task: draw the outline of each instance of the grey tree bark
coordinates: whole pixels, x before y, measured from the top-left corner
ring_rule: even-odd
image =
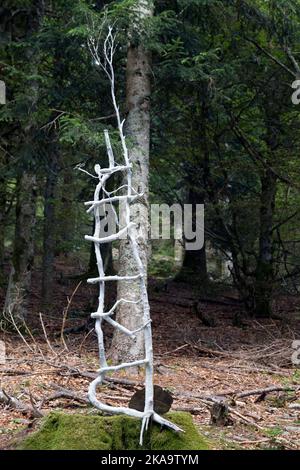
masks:
[[[133,35],[129,43],[127,53],[126,80],[126,108],[127,112],[125,130],[129,145],[129,158],[133,165],[133,172],[132,187],[139,193],[143,193],[143,197],[132,203],[132,221],[138,225],[138,236],[137,240],[140,258],[147,273],[149,223],[148,214],[149,145],[150,141],[150,92],[151,55],[145,48],[142,41],[142,31],[138,31],[138,28],[143,28],[143,21],[153,15],[153,1],[137,0],[135,7],[136,16],[134,20]],[[115,361],[129,361],[136,360],[144,355],[143,332],[138,333],[134,342],[129,338],[125,338],[120,331],[115,330],[112,342],[112,356]],[[141,304],[120,304],[117,313],[117,320],[129,329],[134,330],[142,323],[143,313]],[[135,266],[129,241],[121,239],[119,252],[120,276],[129,275],[134,272]],[[139,281],[129,283],[118,281],[117,299],[125,298],[134,299],[139,291]]]
[[[75,229],[74,224],[75,216],[72,196],[72,192],[74,183],[74,179],[72,171],[68,168],[62,171],[63,184],[62,182],[63,190],[61,197],[61,205],[60,212],[62,211],[64,215],[64,224],[59,229],[60,244],[62,247],[59,254],[63,254],[65,258],[68,258],[71,250],[72,241],[73,241],[72,237]]]
[[[36,218],[36,197],[37,193],[36,189],[35,160],[34,150],[35,146],[36,124],[34,121],[34,114],[37,104],[39,89],[37,81],[32,79],[28,92],[28,119],[23,131],[23,141],[24,149],[32,148],[33,154],[30,160],[24,158],[23,162],[24,166],[17,182],[17,193],[16,214],[15,237],[11,268],[3,315],[8,320],[16,323],[22,321],[26,318],[27,310],[28,295],[30,291],[31,275],[34,256],[34,229]],[[33,36],[40,29],[44,13],[44,0],[34,0],[28,13],[28,17],[27,34],[29,43]],[[37,74],[38,64],[38,55],[32,40],[25,53],[27,59],[31,65],[33,75]]]
[[[15,235],[12,262],[4,309],[4,316],[9,321],[13,319],[16,323],[22,321],[26,318],[28,304],[27,304],[31,281],[31,273],[34,257],[34,228],[36,219],[35,210],[35,205],[37,192],[35,175],[24,172],[18,183],[17,194]]]
[[[44,196],[44,216],[43,239],[42,281],[42,293],[43,305],[47,308],[51,300],[53,281],[54,263],[55,241],[55,200],[58,178],[58,162],[57,149],[52,152],[47,175]]]
[[[6,204],[6,181],[5,177],[0,177],[0,286],[4,280],[3,270],[4,266],[4,254],[5,248],[4,244],[5,240],[5,226]]]

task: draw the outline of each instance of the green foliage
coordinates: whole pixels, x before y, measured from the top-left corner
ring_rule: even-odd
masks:
[[[299,159],[300,125],[298,109],[291,103],[291,83],[293,79],[280,63],[293,70],[293,64],[286,51],[288,47],[296,57],[300,36],[300,8],[297,0],[248,1],[188,0],[155,2],[155,15],[143,23],[136,17],[135,0],[94,2],[90,0],[54,0],[40,19],[38,28],[28,28],[29,20],[38,16],[35,1],[4,1],[5,12],[0,46],[2,75],[7,87],[7,104],[0,108],[1,134],[0,161],[3,178],[16,182],[24,170],[35,171],[39,177],[41,194],[47,177],[53,170],[53,153],[57,151],[58,197],[56,204],[57,217],[65,219],[70,213],[75,224],[67,230],[77,233],[72,240],[66,240],[61,227],[57,229],[57,246],[76,251],[81,247],[80,237],[89,220],[81,209],[76,211],[73,207],[90,194],[89,181],[76,175],[79,184],[70,183],[70,196],[75,205],[65,204],[66,174],[74,181],[73,170],[78,163],[90,171],[96,162],[102,164],[107,160],[102,131],[108,127],[117,159],[121,156],[106,76],[93,61],[87,46],[87,37],[96,34],[102,44],[109,24],[116,25],[118,44],[115,57],[116,88],[122,116],[126,117],[125,100],[125,69],[128,32],[132,41],[152,51],[153,65],[150,178],[151,202],[188,203],[192,192],[200,203],[205,203],[206,238],[212,245],[231,257],[234,264],[234,279],[242,297],[253,296],[256,282],[267,276],[268,270],[259,269],[261,216],[262,210],[262,182],[268,168],[276,175],[272,238],[272,284],[280,283],[290,289],[295,289],[291,281],[299,271],[299,213]],[[171,258],[160,263],[157,257],[151,265],[151,274],[164,276],[173,271]],[[6,246],[11,244],[14,217],[9,215]],[[37,233],[37,246],[42,247],[41,223]],[[42,223],[43,194],[40,195],[39,218]]]

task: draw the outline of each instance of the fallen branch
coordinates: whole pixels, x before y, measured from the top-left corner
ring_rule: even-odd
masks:
[[[52,364],[52,366],[58,368],[65,369],[69,371],[71,375],[76,376],[80,376],[89,379],[95,379],[98,375],[95,373],[83,371],[79,369],[72,367],[69,366],[65,364],[57,365],[59,364]],[[139,382],[133,381],[128,379],[122,378],[106,377],[103,383],[112,383],[133,387],[139,386],[142,384]]]
[[[0,401],[3,405],[8,406],[17,410],[23,413],[29,413],[32,417],[36,418],[40,418],[44,416],[43,413],[34,406],[31,406],[21,401],[14,397],[7,394],[3,388],[1,391],[0,389]]]
[[[214,356],[220,357],[231,358],[233,357],[232,354],[228,353],[224,351],[218,351],[207,348],[190,343],[190,346],[198,351],[202,353],[213,357]]]
[[[182,345],[170,351],[164,352],[166,353],[161,354],[161,356],[164,356],[172,354],[189,346],[190,346],[189,344],[186,344]]]
[[[287,386],[283,387],[277,386],[273,386],[262,389],[257,389],[245,391],[241,392],[232,390],[221,392],[216,393],[213,395],[205,394],[194,394],[187,392],[174,392],[174,396],[183,398],[187,399],[198,400],[207,400],[211,402],[219,401],[221,397],[222,398],[228,396],[232,396],[237,399],[238,398],[243,398],[255,395],[270,394],[268,393],[283,391],[296,391],[300,390],[300,386]]]
[[[88,398],[72,390],[68,389],[66,389],[57,385],[57,384],[52,383],[51,382],[50,387],[58,391],[54,394],[49,396],[42,400],[42,404],[41,406],[50,401],[52,401],[61,398],[65,398],[74,400],[85,403],[86,404],[90,404]]]
[[[241,392],[235,395],[236,398],[242,398],[251,396],[256,395],[263,395],[265,396],[270,393],[275,392],[281,392],[281,391],[285,392],[292,391],[296,391],[300,390],[300,386],[273,386],[261,389],[257,389]]]
[[[0,374],[11,375],[33,375],[34,373],[30,371],[17,370],[15,369],[6,368],[4,369],[0,369]],[[40,372],[37,373],[35,373],[40,375]]]
[[[171,410],[177,411],[190,413],[194,415],[199,415],[203,413],[203,408],[192,407],[180,406],[175,406],[171,408],[173,409]]]
[[[255,427],[260,430],[265,432],[265,428],[259,425],[255,422],[251,420],[237,411],[233,408],[229,406],[228,409],[230,413],[236,416],[241,419],[244,423]]]

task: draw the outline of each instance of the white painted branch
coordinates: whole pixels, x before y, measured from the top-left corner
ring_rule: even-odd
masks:
[[[152,322],[151,318],[146,324],[144,324],[140,327],[132,331],[133,334],[135,334],[140,331],[142,330],[147,326],[149,325],[147,324]]]
[[[108,130],[104,130],[104,133],[106,145],[109,161],[109,166],[110,168],[114,168],[115,165],[113,152],[111,144],[109,135]]]
[[[123,200],[127,200],[129,199],[131,201],[143,196],[142,192],[141,194],[133,195],[129,196],[127,195],[115,196],[107,198],[97,201],[88,201],[83,204],[87,206],[90,205],[94,206],[99,205],[101,205],[106,203],[117,202]]]
[[[136,333],[137,333],[145,328],[146,325],[144,324],[140,327],[132,331],[128,329],[122,325],[118,322],[114,320],[109,316],[105,316],[104,319],[113,326],[118,329],[125,334],[133,338],[134,340],[136,337]]]
[[[110,235],[106,237],[100,238],[94,236],[90,236],[86,235],[85,238],[87,241],[91,241],[95,243],[101,244],[102,243],[108,243],[119,239],[125,235],[129,229],[135,225],[134,223],[129,223],[129,224],[118,232],[118,233]]]
[[[124,184],[122,185],[115,190],[114,190],[110,192],[106,192],[106,194],[110,196],[112,194],[114,194],[122,190],[123,189],[127,189],[128,187],[128,185],[126,184]],[[136,190],[133,188],[131,188],[133,193],[137,195],[139,194]],[[143,194],[140,194],[142,197]]]
[[[101,385],[103,378],[104,377],[100,374],[97,378],[93,380],[89,387],[88,396],[90,401],[95,407],[99,409],[103,412],[110,414],[124,414],[129,416],[138,418],[144,420],[145,416],[145,412],[143,412],[133,409],[125,407],[115,407],[111,406],[99,401],[96,396],[96,390],[99,385]],[[167,427],[171,429],[175,432],[184,432],[182,428],[160,416],[157,413],[153,412],[152,417],[153,421],[163,426]],[[144,444],[143,443],[143,434],[141,431],[140,438],[140,445]]]
[[[127,188],[127,185],[125,184],[123,185],[122,185],[114,190],[106,193],[108,194],[106,195],[110,195],[109,196],[118,192],[122,190],[123,189]]]
[[[100,205],[107,204],[107,203],[111,204],[114,202],[120,202],[120,201],[129,199],[130,201],[131,202],[142,196],[144,194],[138,194],[128,197],[127,195],[104,198],[102,200],[98,201],[88,201],[83,204],[92,206],[87,210],[87,213],[93,212],[92,211],[96,205]]]
[[[105,320],[113,326],[118,329],[125,334],[135,339],[136,335],[136,331],[131,331],[116,321],[114,320],[109,316],[104,316]]]
[[[109,79],[111,88],[111,96],[117,120],[118,129],[123,153],[124,165],[115,165],[113,153],[108,131],[104,131],[106,145],[109,162],[109,168],[102,168],[96,164],[95,171],[99,180],[94,196],[93,201],[88,201],[85,205],[91,205],[87,212],[94,211],[95,223],[95,230],[93,236],[86,236],[85,239],[94,242],[99,277],[88,279],[89,284],[99,283],[99,302],[97,311],[90,315],[96,319],[95,329],[98,337],[100,367],[97,378],[90,384],[88,394],[90,402],[101,411],[111,414],[123,414],[141,419],[142,421],[140,436],[140,445],[143,441],[143,433],[148,427],[150,419],[177,432],[182,431],[178,426],[159,416],[153,409],[153,359],[151,321],[146,282],[146,273],[140,257],[137,242],[133,228],[135,224],[131,222],[130,203],[135,198],[140,196],[132,186],[132,166],[130,162],[126,140],[123,130],[124,122],[121,118],[115,95],[115,83],[113,63],[113,58],[116,47],[115,39],[110,26],[103,47],[104,62],[100,59],[99,46],[99,38],[90,37],[88,41],[88,47],[96,64],[99,64]],[[106,373],[132,367],[140,366],[145,365],[145,404],[143,412],[125,407],[115,407],[107,405],[97,399],[96,394],[97,387],[101,385]],[[134,339],[135,335],[138,331],[144,330],[145,357],[144,359],[112,366],[108,366],[106,362],[102,326],[103,319],[107,321],[113,326]],[[102,259],[100,245],[119,239],[127,234],[134,259],[136,263],[137,274],[129,276],[105,276]],[[130,281],[139,279],[141,298],[136,300],[119,299],[108,312],[104,312],[105,281]],[[108,203],[113,207],[113,202],[125,200],[125,218],[126,226],[116,234],[100,238],[101,221],[100,216],[100,205]],[[110,317],[121,302],[136,303],[141,302],[143,307],[143,325],[138,329],[131,331]],[[116,171],[126,171],[126,183],[113,191],[108,192],[105,187],[106,182]],[[126,189],[126,195],[112,196],[122,190]],[[100,190],[106,196],[100,199]],[[119,217],[115,213],[116,221]]]
[[[140,303],[142,299],[135,301],[124,299],[123,298],[118,300],[117,300],[111,309],[107,312],[100,314],[96,312],[92,313],[91,316],[93,318],[104,317],[109,316],[113,314],[120,303],[125,302],[123,303],[135,304]]]
[[[147,359],[143,359],[139,360],[133,361],[129,363],[122,363],[118,365],[114,366],[107,366],[100,369],[97,371],[100,373],[111,371],[115,371],[120,370],[124,368],[136,367],[139,366],[144,365],[148,362]]]
[[[104,168],[100,170],[100,173],[103,174],[113,174],[119,171],[125,171],[132,167],[132,165],[130,164],[122,166],[116,166],[113,168]]]
[[[98,338],[99,358],[100,366],[104,368],[107,364],[105,352],[104,341],[102,329],[102,318],[97,318],[95,324],[95,330]],[[104,276],[104,270],[100,247],[98,243],[94,245],[98,271],[100,276]],[[99,286],[98,311],[103,313],[104,306],[105,284],[101,282]],[[95,225],[94,236],[96,236],[100,233],[101,225],[100,215],[99,211],[99,207],[96,207],[94,211]],[[99,181],[94,194],[94,200],[98,200],[101,189],[105,183],[105,177]]]
[[[97,282],[116,281],[122,280],[125,281],[129,281],[139,279],[141,276],[141,274],[136,274],[138,275],[126,276],[117,276],[119,275],[111,276],[102,276],[100,277],[87,279],[87,283],[92,284],[99,283]]]

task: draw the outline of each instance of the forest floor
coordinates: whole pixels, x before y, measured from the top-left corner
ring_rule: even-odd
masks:
[[[196,425],[216,443],[215,447],[221,449],[300,449],[300,369],[292,365],[293,343],[300,335],[299,297],[290,296],[277,298],[275,309],[279,319],[253,320],[241,315],[242,309],[232,290],[228,288],[218,289],[218,293],[204,298],[188,284],[171,281],[167,282],[151,280],[149,289],[152,314],[155,361],[155,382],[173,393],[173,409],[190,411],[193,415]],[[4,390],[5,396],[17,398],[29,410],[15,409],[12,402],[0,406],[0,449],[7,449],[14,438],[31,428],[39,413],[45,414],[52,410],[62,409],[67,412],[94,412],[86,401],[87,386],[97,368],[97,345],[92,323],[86,323],[88,301],[92,293],[85,282],[81,283],[66,311],[67,295],[71,296],[77,283],[71,280],[69,284],[58,282],[53,291],[53,304],[57,306],[56,310],[42,315],[44,334],[38,308],[38,294],[34,295],[27,324],[32,336],[28,332],[24,333],[25,344],[20,335],[13,332],[0,333],[0,338],[6,344],[6,362],[0,366],[0,389]],[[98,395],[109,404],[126,404],[135,390],[142,385],[143,375],[126,375],[122,372],[109,377],[112,381],[101,388]],[[229,418],[226,426],[214,426],[210,424],[212,404],[221,401],[226,403]],[[63,315],[67,316],[66,327],[76,327],[85,323],[84,330],[63,335],[65,344],[59,334]],[[206,318],[214,320],[214,326],[205,326],[202,321]],[[111,330],[107,329],[106,336],[111,338]],[[196,311],[195,302],[199,305]]]

